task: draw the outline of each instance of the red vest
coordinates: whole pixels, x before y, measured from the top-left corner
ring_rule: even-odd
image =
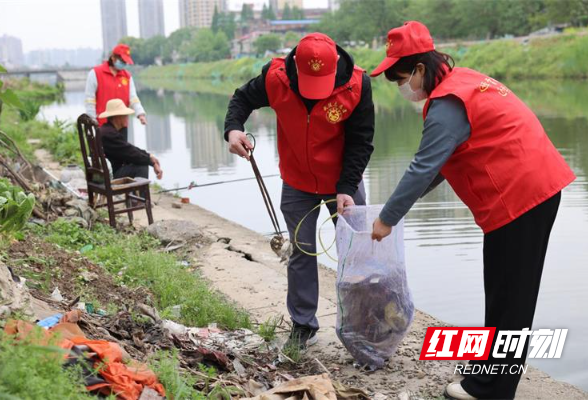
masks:
[[[498,229],[559,192],[575,179],[575,175],[549,139],[537,117],[523,102],[501,83],[478,72],[465,68],[454,68],[431,93],[423,112],[425,119],[430,99],[451,95],[458,97],[464,103],[471,128],[470,138],[456,149],[441,171],[460,199],[469,207],[477,223],[485,233]]]
[[[96,116],[100,115],[106,108],[106,103],[110,100],[118,98],[122,100],[128,108],[130,101],[130,81],[131,77],[130,73],[124,70],[118,70],[116,75],[112,75],[107,61],[104,63],[94,68],[97,80],[96,103]],[[108,121],[107,120],[98,118],[99,125],[101,126]]]
[[[336,88],[328,98],[317,102],[310,113],[299,96],[290,89],[290,81],[286,73],[284,58],[275,58],[272,62],[266,76],[266,89],[270,105],[277,114],[277,127],[279,162],[281,177],[288,185],[305,192],[323,194],[335,194],[342,167],[344,146],[344,122],[351,114],[360,101],[361,95],[363,70],[355,66],[351,79],[345,84]]]

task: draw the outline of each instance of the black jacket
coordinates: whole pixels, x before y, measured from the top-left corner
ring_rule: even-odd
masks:
[[[127,141],[121,132],[117,131],[111,123],[106,123],[99,128],[101,136],[102,144],[106,158],[109,160],[112,166],[113,174],[121,167],[128,164],[141,165],[152,165],[149,153],[133,145]]]
[[[371,82],[368,76],[364,72],[362,83],[362,90],[360,102],[349,117],[344,123],[345,133],[345,144],[342,169],[339,180],[336,186],[337,193],[351,195],[355,194],[363,173],[369,161],[373,148],[372,144],[374,132],[375,116],[372,95]],[[225,140],[228,140],[227,135],[230,130],[244,130],[244,125],[253,110],[270,105],[265,86],[265,79],[271,63],[267,63],[262,69],[261,74],[236,90],[229,103],[225,121]],[[341,86],[347,83],[352,76],[354,63],[353,58],[337,45],[337,51],[340,56],[337,67],[335,87]],[[299,93],[296,69],[293,57],[296,50],[295,48],[285,59],[286,71],[290,81],[290,88],[299,96],[306,106],[309,113],[318,101],[304,98]]]

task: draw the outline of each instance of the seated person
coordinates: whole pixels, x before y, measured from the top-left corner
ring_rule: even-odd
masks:
[[[99,118],[106,118],[107,122],[99,128],[101,134],[102,144],[106,158],[111,162],[113,178],[132,177],[148,178],[148,172],[149,166],[152,166],[158,180],[162,178],[163,171],[157,158],[153,155],[133,145],[126,140],[121,132],[128,125],[128,116],[134,113],[134,110],[126,107],[123,101],[119,99],[112,99],[107,102],[105,111],[99,115]]]

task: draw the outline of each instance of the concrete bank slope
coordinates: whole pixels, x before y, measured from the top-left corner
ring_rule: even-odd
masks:
[[[285,305],[287,284],[286,269],[275,254],[271,251],[268,238],[194,205],[185,205],[180,209],[173,208],[171,203],[179,201],[169,196],[155,196],[154,216],[156,220],[189,220],[201,227],[202,233],[213,243],[200,249],[197,257],[201,272],[218,290],[250,312],[260,322],[272,315],[288,315]],[[340,343],[335,333],[336,309],[335,271],[320,267],[320,295],[318,316],[321,326],[318,336],[319,342],[309,350],[308,357],[317,358],[330,372],[334,378],[367,390],[378,398],[394,399],[404,392],[403,398],[436,398],[440,397],[446,384],[460,378],[454,374],[455,361],[418,361],[420,351],[427,327],[448,325],[426,314],[417,310],[411,330],[386,368],[372,373],[362,372],[353,367],[351,357]],[[527,374],[522,378],[517,394],[517,399],[588,399],[588,393],[572,385],[552,379],[549,375],[529,366]],[[137,224],[146,225],[146,218],[144,212],[136,212]]]

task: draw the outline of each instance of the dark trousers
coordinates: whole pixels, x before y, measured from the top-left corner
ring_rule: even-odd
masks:
[[[302,253],[294,243],[295,231],[297,226],[304,216],[324,200],[334,199],[336,195],[323,195],[304,192],[293,188],[284,182],[282,190],[281,208],[293,247],[293,252],[289,259],[287,273],[288,281],[287,307],[293,323],[306,326],[317,330],[319,326],[316,316],[319,294],[317,257]],[[308,252],[317,253],[316,239],[317,221],[320,212],[318,208],[306,218],[299,228],[297,239],[301,248]],[[365,205],[365,189],[362,181],[357,191],[353,197],[356,205]],[[336,202],[327,204],[330,215],[336,213]]]
[[[550,233],[557,214],[561,198],[561,192],[554,196],[508,224],[484,236],[484,254],[485,326],[497,328],[495,340],[499,330],[521,330],[526,327],[531,330]],[[466,376],[461,385],[471,395],[480,399],[510,399],[514,398],[521,374],[477,374]],[[524,365],[526,357],[526,348],[523,359],[504,358],[495,360],[491,354],[487,361],[473,361],[469,364],[495,364]]]
[[[122,166],[115,171],[114,171],[113,175],[115,179],[126,177],[134,178],[138,177],[147,179],[149,172],[149,165],[142,165],[128,164]]]

